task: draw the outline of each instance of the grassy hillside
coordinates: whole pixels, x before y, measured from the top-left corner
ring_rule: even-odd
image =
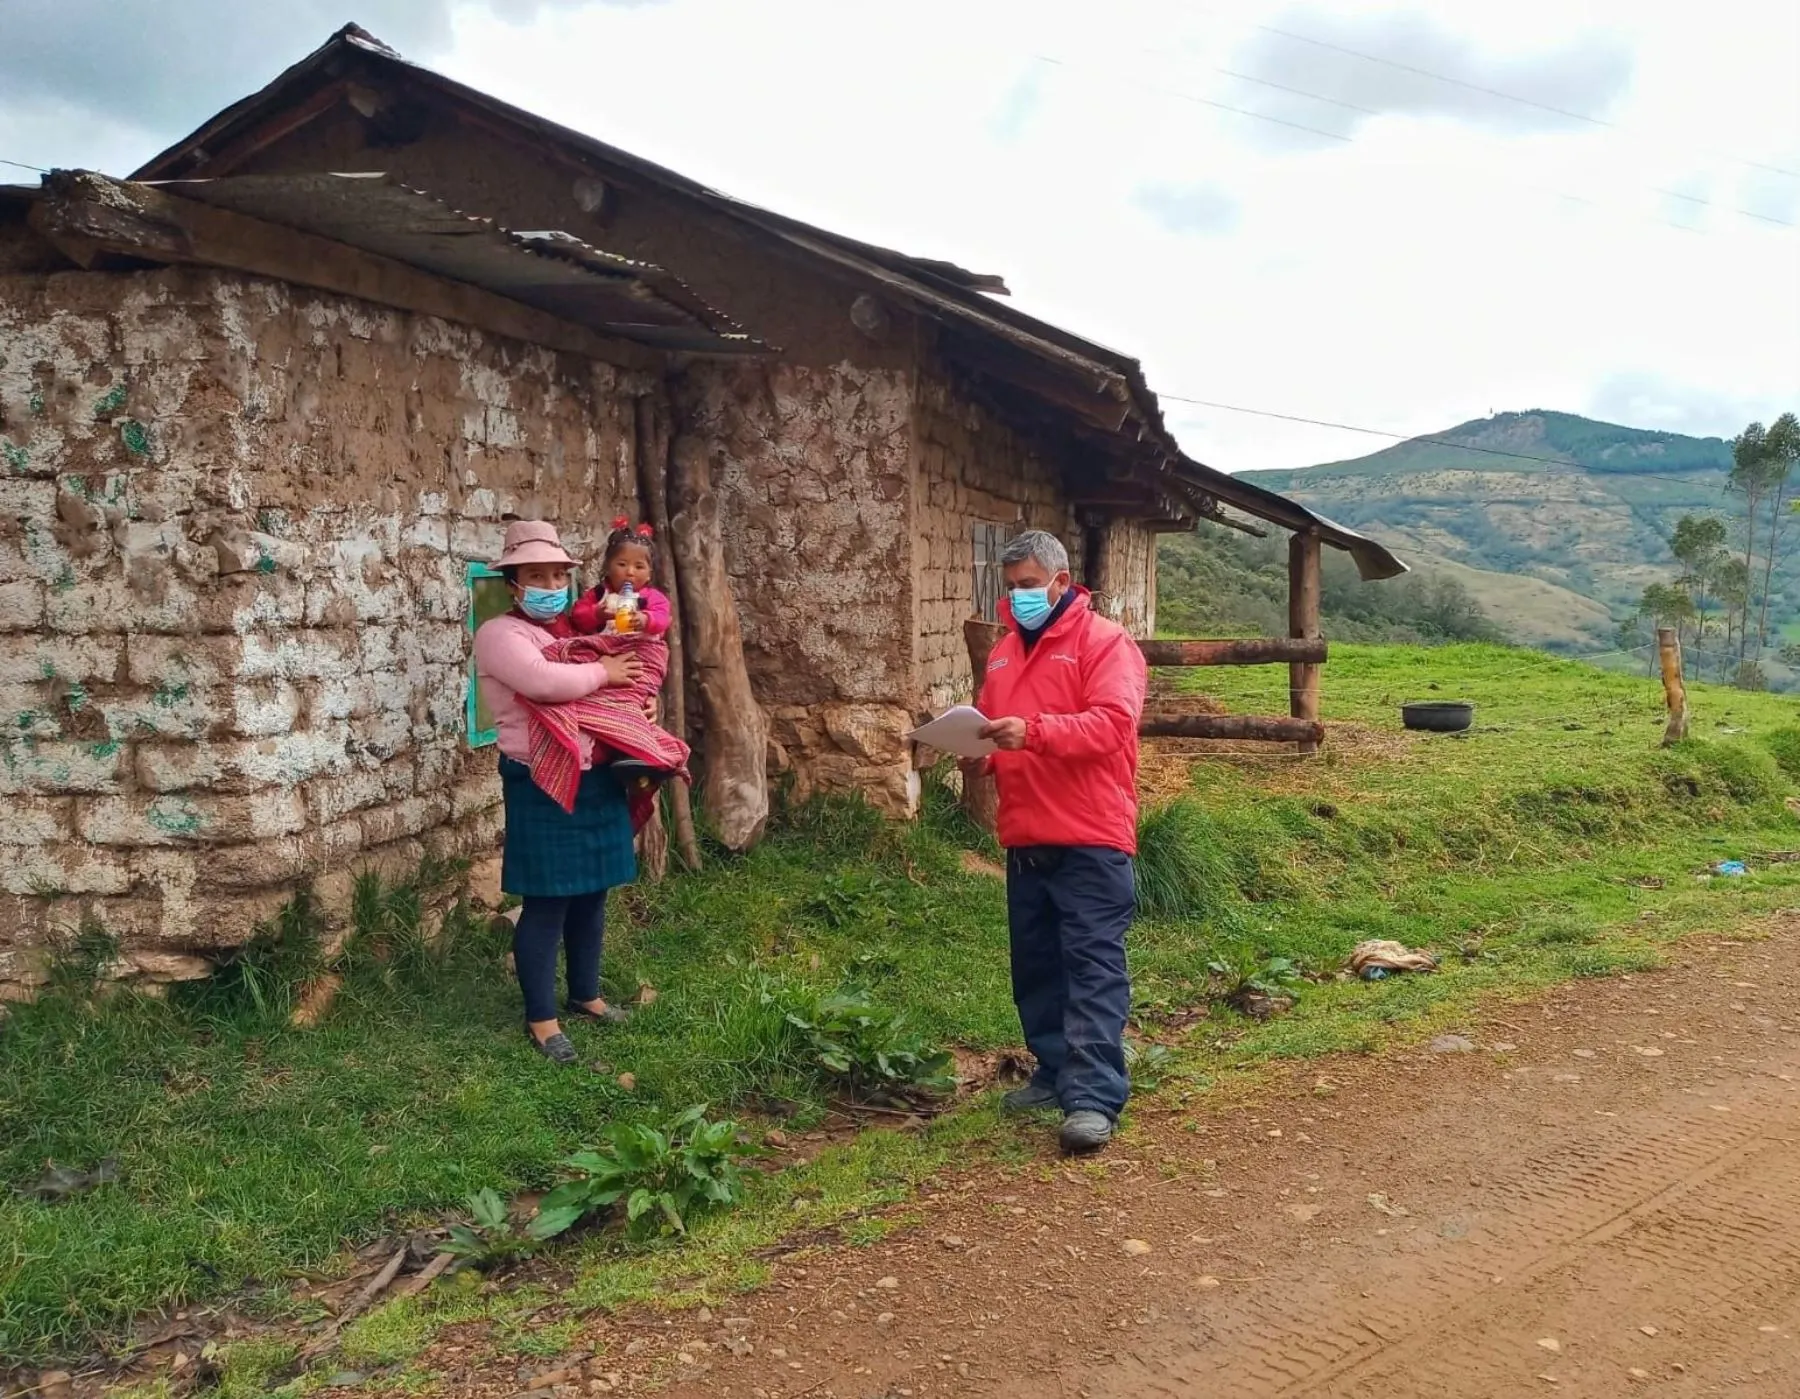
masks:
[[[1162,537],[1158,558],[1158,623],[1163,632],[1179,634],[1286,634],[1288,593],[1286,548],[1280,540],[1256,538],[1204,523],[1193,534]],[[1471,582],[1485,580],[1473,570],[1424,563],[1408,576],[1375,584],[1362,584],[1351,561],[1339,552],[1327,549],[1323,565],[1322,621],[1332,640],[1431,643],[1458,640],[1501,640],[1509,634],[1488,614]]]
[[[792,810],[753,854],[616,897],[606,967],[611,995],[652,983],[661,996],[626,1028],[575,1031],[584,1065],[562,1072],[525,1050],[501,937],[459,905],[436,943],[418,937],[423,887],[363,891],[344,994],[318,1029],[292,1029],[274,978],[229,974],[166,1002],[91,993],[94,947],[74,943],[56,991],[0,1027],[0,1186],[28,1187],[49,1159],[81,1168],[112,1157],[118,1180],[54,1204],[0,1189],[0,1357],[78,1356],[147,1307],[249,1291],[236,1314],[270,1336],[220,1344],[221,1395],[302,1394],[308,1382],[285,1383],[301,1323],[320,1309],[288,1296],[294,1270],[343,1270],[343,1248],[433,1223],[475,1189],[541,1189],[607,1119],[657,1122],[690,1103],[709,1102],[760,1137],[777,1112],[790,1135],[825,1121],[839,1092],[795,1046],[770,988],[817,993],[852,985],[935,1040],[982,1048],[1013,1043],[1002,884],[964,856],[983,848],[935,786],[924,823],[894,828],[851,804]],[[1336,647],[1325,674],[1326,718],[1339,722],[1323,760],[1307,764],[1152,746],[1145,779],[1182,804],[1146,815],[1140,886],[1163,900],[1133,931],[1134,1032],[1170,1046],[1155,1075],[1195,1115],[1270,1059],[1378,1049],[1439,1027],[1479,998],[1658,965],[1668,940],[1699,926],[1743,931],[1756,914],[1794,903],[1800,866],[1758,856],[1792,848],[1800,738],[1790,701],[1695,686],[1696,739],[1663,751],[1659,692],[1654,683],[1500,646],[1349,647]],[[445,1324],[468,1321],[461,1341],[537,1358],[566,1351],[574,1318],[649,1298],[664,1307],[720,1302],[766,1277],[771,1243],[793,1235],[812,1248],[865,1241],[906,1223],[896,1203],[945,1164],[1040,1158],[1045,1129],[1000,1120],[986,1095],[916,1131],[879,1116],[802,1165],[776,1151],[742,1209],[706,1222],[687,1240],[638,1245],[610,1226],[561,1242],[534,1268],[490,1287],[447,1285],[359,1320],[319,1374],[352,1367],[389,1392],[433,1392],[444,1383],[415,1359]],[[1294,958],[1313,976],[1291,1014],[1260,1024],[1230,1011],[1214,961],[1253,968],[1271,954]],[[1386,935],[1445,954],[1441,974],[1367,984],[1332,979],[1352,945]],[[1401,734],[1396,705],[1426,693],[1474,700],[1479,722],[1464,738]],[[1193,674],[1241,711],[1281,712],[1285,673],[1261,668]],[[1748,858],[1749,878],[1696,878],[1724,858]]]
[[[1644,585],[1674,575],[1665,542],[1681,514],[1723,511],[1729,505],[1723,487],[1730,464],[1729,443],[1607,424],[1567,414],[1533,410],[1466,423],[1428,440],[1409,441],[1357,459],[1286,472],[1247,473],[1247,478],[1289,495],[1354,528],[1375,534],[1405,556],[1441,559],[1485,572],[1530,577],[1591,600],[1619,618],[1634,610]],[[1774,611],[1784,619],[1800,611],[1800,559],[1784,568]],[[1523,612],[1505,631],[1535,645],[1551,639]],[[1584,635],[1606,629],[1582,625]]]

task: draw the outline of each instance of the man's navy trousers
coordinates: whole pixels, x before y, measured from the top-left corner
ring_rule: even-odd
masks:
[[[1063,1111],[1095,1110],[1116,1121],[1130,1093],[1123,1052],[1123,1033],[1131,1002],[1124,940],[1136,909],[1133,860],[1119,849],[1092,846],[1030,846],[1008,851],[1007,886],[1013,991],[1027,1045],[1038,1062],[1034,1081],[1055,1089]]]

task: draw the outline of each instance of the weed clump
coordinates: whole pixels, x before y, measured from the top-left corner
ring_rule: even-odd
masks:
[[[1762,746],[1767,749],[1781,771],[1791,778],[1800,781],[1800,726],[1789,726],[1761,735]]]

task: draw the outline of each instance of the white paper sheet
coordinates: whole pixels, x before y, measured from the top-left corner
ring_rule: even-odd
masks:
[[[959,757],[982,758],[996,752],[996,745],[990,740],[981,739],[978,734],[990,722],[979,710],[968,706],[956,706],[908,735],[910,739],[944,753]]]

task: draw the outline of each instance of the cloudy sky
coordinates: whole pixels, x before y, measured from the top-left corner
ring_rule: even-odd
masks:
[[[1699,10],[1661,0],[1467,0],[1386,4],[1231,0],[910,0],[904,6],[852,0],[307,0],[0,0],[0,160],[125,172],[355,19],[414,59],[745,198],[868,240],[1005,274],[1021,307],[1140,357],[1189,453],[1228,470],[1300,465],[1373,451],[1380,439],[1177,401],[1177,396],[1413,434],[1501,410],[1554,407],[1647,427],[1723,435],[1800,403],[1800,7],[1788,0],[1719,0]]]

